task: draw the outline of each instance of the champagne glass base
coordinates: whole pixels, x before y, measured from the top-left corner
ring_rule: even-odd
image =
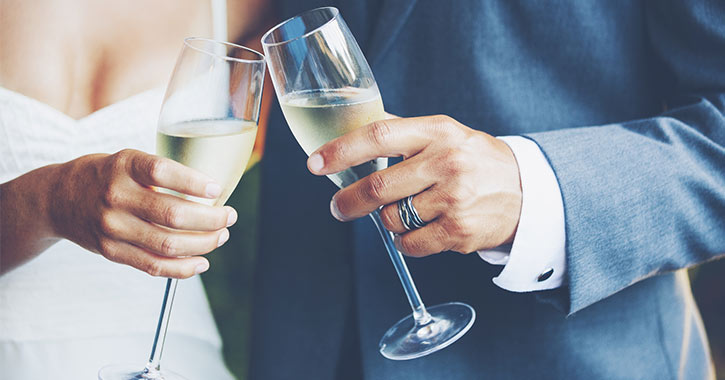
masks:
[[[98,373],[98,379],[101,380],[187,380],[187,379],[177,374],[167,370],[157,371],[138,370],[138,365],[111,365],[101,368]]]
[[[452,344],[465,334],[471,327],[475,320],[475,310],[467,304],[456,302],[452,302],[433,306],[427,309],[432,319],[427,323],[417,325],[412,313],[398,322],[386,332],[379,344],[380,353],[385,357],[392,360],[408,360],[422,357],[442,349]]]

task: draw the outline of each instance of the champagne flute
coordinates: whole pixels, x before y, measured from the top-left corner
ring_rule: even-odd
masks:
[[[201,38],[186,38],[166,92],[157,127],[157,154],[172,159],[206,174],[222,185],[222,193],[218,199],[206,199],[183,195],[164,189],[157,190],[174,194],[198,202],[216,206],[224,205],[242,176],[252,152],[257,130],[265,66],[263,55],[255,51],[238,45]],[[98,374],[99,380],[121,380],[140,379],[175,380],[184,378],[170,371],[161,371],[160,362],[178,280],[168,278],[150,356],[145,368],[127,365],[115,365],[103,367]]]
[[[297,141],[308,155],[327,142],[363,125],[385,118],[382,100],[370,68],[357,43],[336,8],[324,7],[309,11],[285,21],[268,31],[261,39],[276,93],[288,124]],[[426,308],[419,295],[401,253],[394,246],[392,233],[383,227],[378,210],[370,214],[381,235],[412,309],[413,313],[397,322],[382,338],[379,345],[380,353],[388,359],[405,360],[424,356],[444,348],[456,341],[469,330],[475,319],[475,310],[464,303],[453,302]],[[373,172],[387,168],[387,158],[379,158],[328,176],[341,189]]]

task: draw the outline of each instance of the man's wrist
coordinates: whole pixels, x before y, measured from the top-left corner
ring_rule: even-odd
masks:
[[[531,140],[518,136],[508,136],[499,138],[507,143],[516,157],[519,167],[522,190],[522,201],[520,218],[516,234],[507,254],[506,247],[499,247],[492,250],[478,252],[482,259],[496,265],[505,265],[504,269],[493,281],[500,287],[509,291],[522,292],[551,289],[561,286],[565,277],[566,267],[565,246],[565,229],[563,205],[561,194],[555,174],[537,144]]]

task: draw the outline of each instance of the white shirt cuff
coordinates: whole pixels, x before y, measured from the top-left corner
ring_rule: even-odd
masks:
[[[560,189],[555,175],[546,158],[535,142],[520,136],[498,137],[511,148],[518,163],[522,189],[522,206],[518,228],[511,246],[502,246],[490,250],[478,251],[480,257],[493,265],[506,265],[499,275],[493,279],[494,284],[504,289],[515,292],[526,292],[560,288],[565,277],[566,267],[565,244],[565,222],[563,202]]]

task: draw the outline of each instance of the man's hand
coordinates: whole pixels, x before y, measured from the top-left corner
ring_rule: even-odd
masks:
[[[362,217],[382,206],[381,217],[385,226],[397,235],[396,244],[403,253],[412,256],[424,256],[449,250],[466,253],[495,247],[513,240],[518,223],[522,200],[522,194],[517,163],[513,154],[505,143],[485,133],[471,129],[446,116],[422,117],[381,120],[362,127],[329,142],[312,154],[308,160],[308,168],[313,174],[324,175],[335,173],[378,157],[404,156],[404,161],[384,170],[373,173],[336,193],[331,202],[331,212],[338,220],[347,221]],[[413,194],[413,205],[427,226],[409,232],[405,229],[399,215],[397,201]]]

